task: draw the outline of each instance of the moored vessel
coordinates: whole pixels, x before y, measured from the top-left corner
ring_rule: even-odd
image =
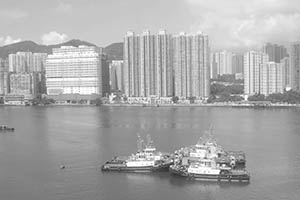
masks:
[[[193,179],[205,180],[214,181],[229,181],[250,182],[250,176],[249,172],[245,169],[246,163],[246,158],[244,153],[240,151],[224,151],[222,147],[215,142],[212,135],[212,128],[210,128],[199,140],[196,145],[188,147],[182,148],[179,150],[175,151],[175,157],[174,164],[170,166],[170,171],[172,174]]]
[[[11,128],[5,125],[0,125],[0,131],[13,131],[16,129],[12,128]]]
[[[173,159],[171,159],[170,155],[157,151],[149,135],[147,135],[147,140],[145,144],[143,140],[138,134],[138,152],[128,157],[114,157],[112,160],[108,161],[101,167],[102,171],[116,171],[139,172],[147,172],[164,171],[168,171],[171,164],[173,164]]]

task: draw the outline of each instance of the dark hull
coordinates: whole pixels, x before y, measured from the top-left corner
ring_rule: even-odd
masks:
[[[0,126],[0,131],[14,131],[14,128],[10,128],[5,126]]]
[[[118,165],[112,164],[106,163],[108,164],[104,164],[101,168],[102,171],[108,171],[125,172],[137,172],[141,173],[152,172],[158,172],[167,171],[169,170],[169,166],[173,163],[166,163],[154,166],[140,167],[127,167],[126,165],[122,165],[116,164]]]
[[[250,180],[250,176],[247,174],[221,174],[215,175],[199,174],[195,174],[189,173],[185,171],[181,170],[177,170],[170,167],[169,171],[173,174],[178,176],[185,177],[191,179],[207,181],[211,181],[228,182],[249,182]]]

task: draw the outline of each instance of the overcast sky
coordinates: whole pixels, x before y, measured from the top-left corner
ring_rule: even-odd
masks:
[[[47,44],[54,44],[75,38],[91,42],[99,46],[105,46],[111,43],[121,41],[127,30],[132,30],[138,33],[145,29],[149,29],[152,33],[156,33],[160,29],[166,29],[169,33],[177,34],[181,31],[190,32],[202,32],[209,35],[211,45],[215,49],[225,49],[232,50],[258,48],[265,42],[275,42],[282,44],[300,40],[300,0],[104,0],[0,0],[0,46],[23,40],[32,40],[38,43]]]

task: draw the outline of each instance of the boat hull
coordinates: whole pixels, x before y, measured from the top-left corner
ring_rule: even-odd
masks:
[[[181,177],[185,177],[189,179],[199,180],[208,181],[228,182],[250,182],[250,176],[247,174],[199,174],[189,173],[183,170],[171,168],[170,166],[169,171],[174,175],[176,175]]]
[[[102,164],[101,170],[104,171],[108,171],[125,172],[137,172],[141,173],[154,172],[159,172],[168,171],[170,166],[173,163],[171,162],[167,162],[165,163],[153,166],[134,167],[129,167],[124,164],[120,165],[116,165],[107,163],[103,165]]]

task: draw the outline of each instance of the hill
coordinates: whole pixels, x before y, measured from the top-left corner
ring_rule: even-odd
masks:
[[[52,48],[57,48],[61,46],[74,46],[78,47],[80,45],[92,46],[96,46],[97,45],[88,42],[74,39],[63,43],[52,45],[44,45],[38,44],[32,41],[24,41],[0,47],[0,58],[4,58],[3,59],[7,58],[9,54],[19,52],[26,51],[24,52],[29,51],[34,53],[37,52],[48,53],[48,54],[52,53]]]
[[[35,52],[48,53],[48,54],[52,53],[52,48],[58,48],[62,46],[74,46],[78,47],[80,45],[92,46],[96,46],[97,45],[88,42],[79,40],[78,39],[74,39],[63,43],[52,45],[44,45],[38,44],[32,41],[24,41],[0,47],[0,58],[6,59],[9,56],[7,55],[18,52],[23,52],[21,51],[27,52],[27,51],[35,53]],[[108,56],[108,60],[122,60],[123,58],[123,43],[113,43],[103,49],[104,53]]]
[[[104,51],[108,57],[109,60],[123,60],[123,43],[121,42],[117,43],[114,43],[104,48]]]

